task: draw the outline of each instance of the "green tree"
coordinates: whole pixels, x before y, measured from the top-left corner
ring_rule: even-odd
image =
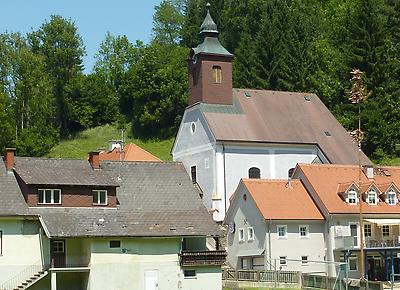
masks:
[[[38,30],[33,32],[28,35],[29,40],[32,51],[43,56],[46,64],[46,69],[50,75],[53,86],[53,92],[56,100],[57,110],[57,121],[60,129],[60,133],[63,138],[69,136],[70,130],[69,126],[71,111],[70,97],[66,92],[65,88],[77,77],[81,74],[83,69],[82,58],[85,52],[82,40],[77,31],[77,28],[73,22],[57,15],[53,15],[48,23],[47,20]]]
[[[153,41],[155,41],[161,44],[176,44],[180,42],[181,38],[181,32],[182,26],[184,22],[184,0],[164,0],[157,6],[155,6],[155,10],[153,18],[153,31],[154,37]]]
[[[124,98],[124,102],[131,105],[130,109],[132,122],[133,134],[139,137],[152,138],[156,137],[161,138],[168,137],[174,134],[179,125],[185,107],[187,103],[187,65],[186,61],[188,50],[178,46],[165,46],[154,43],[143,49],[142,55],[138,63],[131,68],[123,90]]]

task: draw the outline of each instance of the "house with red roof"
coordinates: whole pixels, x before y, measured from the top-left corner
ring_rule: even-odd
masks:
[[[236,191],[231,199],[231,205],[225,217],[225,222],[228,226],[227,244],[228,248],[228,261],[231,266],[237,269],[280,270],[293,270],[305,272],[326,272],[326,265],[322,263],[310,263],[310,261],[323,261],[325,256],[325,247],[324,230],[325,222],[324,217],[303,185],[300,180],[242,179]]]
[[[100,150],[99,155],[100,160],[115,161],[142,161],[161,162],[162,160],[145,150],[139,146],[133,143],[124,144],[124,142],[116,140],[118,141],[110,141],[108,150]]]
[[[344,273],[340,264],[347,264],[348,278],[360,278],[362,265],[364,265],[364,276],[369,280],[389,281],[392,274],[400,274],[400,167],[365,166],[360,170],[360,166],[329,164],[297,164],[292,179],[280,180],[256,179],[242,179],[230,201],[231,205],[226,215],[224,223],[228,226],[227,246],[228,250],[228,260],[231,266],[240,269],[283,269],[307,272],[319,272],[334,277]],[[365,255],[362,261],[361,252]]]
[[[218,38],[219,32],[209,10],[200,28],[202,43],[190,51],[188,62],[189,86],[189,105],[186,109],[172,149],[173,160],[183,163],[193,182],[199,186],[203,193],[203,202],[208,210],[213,212],[214,221],[222,221],[230,203],[230,198],[235,191],[241,178],[287,179],[288,175],[298,163],[349,164],[358,164],[358,149],[347,132],[315,94],[232,88],[232,64],[234,56],[221,45]],[[372,164],[362,152],[361,157],[362,164]]]
[[[300,179],[325,218],[327,231],[325,236],[327,249],[326,256],[327,261],[346,261],[349,266],[349,276],[357,279],[360,275],[361,263],[363,263],[366,277],[370,280],[390,280],[391,273],[400,274],[400,222],[400,204],[399,200],[400,176],[400,167],[380,167],[364,166],[361,171],[358,166],[348,165],[319,165],[299,164],[292,177]],[[361,248],[360,211],[362,212],[363,245]],[[329,275],[335,275],[338,269],[330,266]],[[364,254],[364,261],[361,260],[361,249]]]

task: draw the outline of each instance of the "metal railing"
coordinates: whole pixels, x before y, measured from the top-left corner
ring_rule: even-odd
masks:
[[[35,263],[25,268],[16,275],[12,277],[12,278],[0,285],[0,290],[13,290],[17,288],[23,283],[27,281],[36,275],[41,273],[45,270],[40,260]]]
[[[301,277],[301,272],[295,271],[289,271],[259,270],[242,270],[226,269],[222,269],[222,280],[240,281],[261,282],[291,283],[296,284],[300,283]]]
[[[332,277],[317,275],[302,273],[302,288],[305,289],[309,288],[316,289],[344,290],[346,289],[351,290],[358,290],[362,289],[375,290],[382,290],[383,286],[383,283],[375,281],[361,281],[357,279],[337,279],[337,277]]]
[[[391,236],[393,237],[383,238],[365,237],[364,242],[364,248],[377,248],[396,247],[400,247],[399,237],[395,236]],[[342,236],[340,237],[335,237],[335,248],[338,249],[350,249],[357,248],[359,247],[358,243],[358,239],[357,237],[349,236]]]

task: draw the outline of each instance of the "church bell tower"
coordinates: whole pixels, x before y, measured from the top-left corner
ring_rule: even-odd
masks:
[[[208,2],[206,16],[200,28],[200,34],[203,42],[191,50],[188,61],[189,77],[189,106],[199,102],[211,104],[217,104],[232,105],[232,68],[233,54],[229,53],[221,44],[218,39],[219,33],[217,27],[210,14],[210,5]]]

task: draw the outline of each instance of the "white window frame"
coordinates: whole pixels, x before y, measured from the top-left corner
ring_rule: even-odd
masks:
[[[108,205],[108,191],[104,189],[95,189],[97,190],[92,190],[92,199],[93,205]],[[99,202],[101,201],[101,196],[100,198],[102,192],[105,192],[105,202],[103,203]],[[93,201],[94,195],[96,192],[97,194],[97,202],[95,202]]]
[[[302,257],[301,255],[301,262],[302,266],[308,265],[309,261],[308,260],[308,256],[307,255],[303,255]],[[307,259],[302,259],[305,257]]]
[[[248,227],[247,229],[247,233],[248,241],[254,241],[254,228],[252,227]]]
[[[396,205],[398,201],[396,192],[394,190],[390,190],[387,194],[387,203],[390,205]],[[391,196],[395,196],[394,197],[392,200],[391,198]],[[394,201],[394,203],[390,201],[393,200]]]
[[[245,241],[245,237],[244,228],[239,228],[238,231],[238,240],[239,242],[243,242]]]
[[[279,256],[279,262],[280,266],[287,266],[287,256]]]
[[[302,238],[308,238],[309,236],[309,225],[299,225],[299,237]],[[304,228],[306,229],[305,234],[306,235],[302,235],[301,229]]]
[[[358,203],[358,196],[356,191],[352,189],[348,191],[347,195],[346,202],[351,205],[357,205]],[[356,202],[350,202],[350,200],[354,200]]]
[[[37,190],[38,198],[38,204],[42,205],[55,204],[61,204],[62,202],[61,197],[62,199],[62,194],[61,189],[41,189],[41,188]],[[59,202],[57,203],[54,202],[54,192],[57,191],[59,192]],[[50,202],[47,202],[46,197],[46,191],[50,191],[51,193]],[[39,202],[39,192],[42,191],[43,193],[43,202]]]
[[[349,257],[348,263],[349,267],[349,271],[354,272],[358,271],[358,258],[356,257]],[[351,269],[351,262],[349,261],[355,261],[355,269]]]
[[[367,200],[368,204],[373,205],[377,205],[377,194],[375,190],[374,189],[370,189],[367,194]],[[371,198],[375,201],[374,202],[370,202],[370,198]]]
[[[277,238],[280,239],[287,239],[287,225],[277,225]],[[284,236],[280,236],[280,230],[278,229],[283,228],[284,228]]]

